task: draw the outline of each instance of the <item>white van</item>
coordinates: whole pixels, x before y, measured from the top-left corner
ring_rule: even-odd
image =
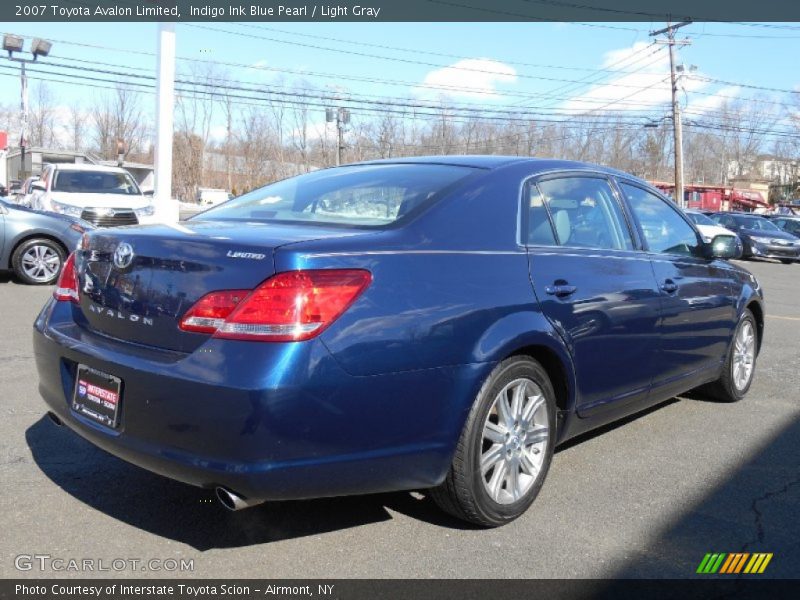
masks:
[[[223,189],[199,188],[197,194],[197,202],[202,205],[207,206],[216,205],[227,201],[233,197],[230,193]]]

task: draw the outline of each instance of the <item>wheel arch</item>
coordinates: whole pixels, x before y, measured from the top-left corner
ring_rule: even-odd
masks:
[[[477,362],[496,364],[513,356],[527,356],[539,362],[550,376],[556,395],[557,408],[561,411],[571,411],[575,408],[576,390],[575,371],[571,355],[563,341],[547,319],[539,311],[523,311],[509,316],[497,322],[483,334],[474,349],[473,356]]]
[[[21,245],[28,241],[35,239],[46,239],[55,243],[63,250],[65,257],[69,255],[69,250],[62,240],[51,233],[38,231],[27,232],[22,236],[14,241],[8,254],[5,266],[7,270],[13,270],[13,256]]]
[[[557,353],[547,346],[541,345],[529,345],[518,349],[506,358],[517,356],[526,356],[532,358],[542,365],[550,378],[552,384],[556,395],[556,404],[558,409],[562,411],[570,410],[572,405],[571,400],[571,390],[573,389],[570,383],[567,367]]]
[[[764,312],[762,304],[753,297],[746,305],[746,309],[749,309],[753,315],[756,322],[757,336],[757,352],[760,352],[763,338],[765,323]]]

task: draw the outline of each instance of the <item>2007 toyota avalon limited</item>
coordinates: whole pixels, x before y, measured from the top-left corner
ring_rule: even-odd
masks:
[[[700,386],[724,401],[740,400],[749,389],[764,328],[762,292],[754,276],[725,260],[740,251],[734,236],[718,236],[708,245],[674,204],[645,183],[623,173],[583,163],[512,157],[438,157],[380,161],[322,170],[266,186],[178,224],[92,231],[68,260],[54,295],[35,322],[34,343],[41,390],[52,418],[110,453],[162,475],[216,491],[223,504],[234,510],[264,501],[428,488],[440,506],[457,517],[487,526],[501,525],[523,514],[540,490],[557,443]]]

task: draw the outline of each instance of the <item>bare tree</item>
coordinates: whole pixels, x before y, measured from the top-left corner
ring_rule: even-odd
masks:
[[[89,118],[80,105],[73,104],[68,107],[69,117],[65,125],[66,132],[69,145],[72,150],[78,152],[86,149],[86,140],[87,126]]]
[[[49,87],[42,82],[34,86],[29,111],[29,146],[52,147],[57,145],[56,126],[56,109],[53,103],[53,98]]]
[[[118,142],[123,142],[127,145],[129,157],[137,157],[147,152],[146,143],[149,133],[141,106],[139,94],[127,88],[119,86],[110,94],[99,98],[92,107],[91,118],[94,131],[94,150],[105,159],[116,159]]]

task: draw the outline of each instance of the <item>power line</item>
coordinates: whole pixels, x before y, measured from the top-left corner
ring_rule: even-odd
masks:
[[[550,94],[563,93],[574,94],[576,91],[591,85],[596,85],[607,79],[607,76],[587,75],[576,82],[569,84],[564,84],[551,89],[546,92]],[[627,62],[633,59],[640,53],[655,46],[651,43],[644,47],[612,63],[608,66],[616,66]],[[625,67],[629,67],[655,55],[663,49],[657,48],[645,56],[638,58]],[[642,70],[655,64],[659,60],[654,60],[628,74],[641,72]],[[553,99],[548,106],[552,106],[557,99]]]
[[[282,87],[232,80],[222,77],[208,77],[206,81],[177,79],[178,82],[191,85],[245,91],[262,92],[266,91],[273,94],[299,96],[338,102],[344,100],[361,103],[439,110],[443,108],[454,111],[481,114],[489,113],[522,115],[531,114],[538,116],[581,116],[569,112],[559,111],[538,111],[533,108],[526,110],[516,106],[506,105],[477,105],[481,108],[459,104],[445,105],[420,102],[389,100],[381,96],[339,94],[303,88],[307,93],[300,92],[296,88],[289,91]],[[155,80],[154,76],[82,66],[78,67],[73,65],[57,63],[49,60],[38,63],[43,65],[140,79]],[[632,118],[636,117],[635,111],[624,111]],[[78,60],[77,62],[94,64],[90,61]],[[234,86],[230,83],[245,84]],[[370,100],[371,97],[379,100]],[[644,89],[651,86],[643,86]]]
[[[507,75],[496,70],[457,66],[403,58],[378,55],[332,47],[322,46],[278,39],[269,37],[203,25],[183,23],[184,26],[233,35],[294,46],[304,47],[329,52],[334,52],[358,56],[374,60],[382,60],[433,67],[440,69],[447,69],[500,76]],[[579,81],[534,75],[517,73],[513,77],[549,81],[577,83]]]
[[[454,106],[445,107],[415,103],[401,103],[395,102],[388,102],[389,106],[399,107],[400,111],[393,111],[393,114],[406,114],[411,111],[419,112],[419,116],[430,116],[430,113],[421,113],[416,109],[435,110],[437,115],[441,115],[443,108],[449,115],[467,118],[484,118],[487,114],[499,113],[497,109],[481,109],[465,115],[462,107]],[[616,115],[609,115],[585,114],[592,112],[583,110],[583,114],[572,115],[573,117],[592,118],[614,118],[620,122],[625,120],[641,122],[647,116],[634,114],[631,110],[618,111]],[[120,81],[119,77],[130,76],[141,79],[152,81],[153,77],[149,76],[82,67],[78,70],[97,72],[114,76],[114,80],[106,80],[94,78],[93,80],[108,83],[116,83]],[[313,90],[311,94],[304,94],[296,92],[286,92],[284,88],[279,91],[272,89],[267,92],[280,96],[288,96],[292,98],[310,98],[314,100],[316,105],[321,99],[332,98]],[[525,113],[521,111],[508,112],[518,120],[535,119],[543,119],[544,117],[565,116],[564,113],[555,112],[545,113],[538,112],[524,117]],[[246,88],[242,86],[212,85],[208,82],[202,82],[203,86],[234,91],[240,91],[260,93],[264,91],[260,88]],[[349,98],[349,105],[353,107],[364,102],[361,98]],[[694,111],[689,111],[693,114],[705,116],[713,115],[715,111],[708,110],[701,113]],[[179,82],[194,87],[198,82],[180,79]],[[624,99],[620,98],[609,103],[604,98],[605,104],[624,103]],[[41,61],[41,65],[61,67],[50,62]],[[380,106],[388,103],[379,101],[372,102],[372,106]],[[207,92],[195,89],[194,92],[200,95],[207,94]],[[652,110],[653,104],[649,102],[648,107]],[[341,97],[335,97],[334,100],[339,101]],[[274,98],[270,102],[277,102]],[[593,109],[596,114],[598,109]]]
[[[416,88],[421,88],[449,92],[467,92],[474,94],[494,95],[496,92],[485,92],[472,88],[463,88],[458,86],[436,85],[428,85],[415,82],[349,75],[329,72],[321,73],[274,67],[261,67],[248,64],[179,56],[178,61],[229,67],[239,69],[285,73],[297,76],[303,76],[381,84],[385,85]],[[142,51],[90,44],[68,40],[54,40],[55,43],[137,55],[156,56],[151,52]],[[747,102],[792,108],[787,104],[759,98],[733,96],[711,92],[693,91],[693,95],[714,96]],[[544,97],[542,93],[524,93],[509,91],[504,91],[503,96],[514,98],[537,99]],[[554,98],[568,100],[572,97]],[[129,67],[144,70],[149,70],[136,67]],[[639,103],[630,103],[637,106]],[[81,60],[72,58],[70,60]]]
[[[588,128],[593,127],[596,133],[604,122],[580,122],[545,120],[535,121],[520,119],[481,117],[480,121],[496,121],[510,123],[518,122],[528,125],[533,124],[546,127],[555,126],[568,130],[572,129],[584,133]],[[175,87],[181,96],[190,99],[208,100],[209,95],[231,99],[232,104],[262,108],[269,106],[269,101],[262,98],[237,94],[226,96],[216,91],[206,92],[198,95],[195,91]],[[798,139],[800,136],[797,132],[726,126],[718,124],[692,123],[692,127],[731,132],[748,132],[761,135],[766,138],[777,138]],[[72,85],[80,85],[87,87],[78,80],[91,81],[91,87],[114,90],[121,87],[117,81],[79,75],[57,82]],[[427,117],[438,121],[443,116],[439,113],[425,113],[417,112],[410,114],[405,111],[398,111],[390,109],[361,108],[353,108],[353,112],[361,114],[400,114],[405,117]],[[603,130],[613,131],[620,130],[637,131],[641,129],[641,125],[617,123],[607,126]],[[66,75],[35,69],[34,73],[48,75],[48,77],[38,77],[34,74],[30,78],[38,81],[53,82],[53,75],[64,77]],[[323,104],[282,100],[279,104],[290,106],[325,108]],[[139,89],[129,90],[139,93],[154,94],[154,85],[142,83],[129,83]],[[465,124],[472,121],[459,118],[448,117],[448,122]],[[16,73],[0,73],[0,76],[16,77]],[[0,64],[0,68],[14,71],[13,67]],[[111,84],[104,86],[97,83]]]
[[[280,34],[327,41],[364,47],[369,47],[387,50],[462,60],[473,60],[475,57],[433,51],[416,48],[408,48],[358,41],[349,40],[341,38],[289,31],[248,23],[233,23],[237,26],[272,32]],[[611,69],[597,69],[589,67],[582,67],[536,63],[529,63],[503,58],[494,59],[509,65],[546,69],[580,71],[605,71]]]
[[[693,78],[703,81],[731,86],[735,86],[744,88],[792,94],[800,94],[800,90],[794,89],[779,88],[753,85],[750,84],[738,83],[702,76],[693,76]]]
[[[177,60],[188,62],[251,70],[263,72],[265,71],[290,74],[295,76],[320,78],[353,81],[423,89],[447,92],[464,92],[474,95],[482,95],[493,96],[497,94],[494,90],[488,91],[472,88],[439,84],[435,85],[399,80],[351,75],[327,72],[322,73],[310,71],[239,63],[178,56]],[[153,53],[108,47],[54,39],[56,43],[127,53],[141,54],[149,56],[155,56]],[[509,91],[504,91],[503,96],[529,99],[542,97],[542,93],[524,93]],[[574,81],[552,78],[556,81]],[[131,67],[141,70],[149,70],[137,67]]]
[[[221,92],[219,86],[212,86],[209,90],[199,92],[195,89],[180,88],[176,86],[176,91],[190,98],[205,99],[212,97],[218,97],[226,100],[231,99],[241,99],[254,101],[256,106],[264,107],[275,104],[305,108],[327,108],[329,104],[318,101],[302,101],[282,99],[265,99],[261,96],[251,96],[240,94],[227,94]],[[466,123],[471,121],[462,114],[452,115],[453,111],[449,111],[445,108],[442,112],[433,113],[420,111],[414,109],[410,111],[389,107],[374,108],[361,106],[345,100],[342,107],[350,108],[353,112],[382,115],[389,114],[401,115],[405,117],[429,117],[441,120],[443,113],[448,120]],[[478,120],[485,121],[514,122],[529,123],[535,119],[510,116],[506,117],[487,115],[480,115]],[[75,78],[87,81],[115,84],[119,81],[84,75],[74,75]],[[564,121],[538,119],[539,122],[556,123],[568,128],[583,126],[570,120]],[[66,76],[65,74],[37,68],[31,72],[47,75]],[[126,84],[147,89],[154,89],[154,85],[146,83],[126,82]],[[295,97],[299,95],[287,92],[286,96]],[[13,67],[0,65],[4,69],[13,69]],[[61,80],[60,83],[72,83],[68,80]],[[49,81],[42,77],[37,80]],[[181,84],[188,83],[182,80]]]

